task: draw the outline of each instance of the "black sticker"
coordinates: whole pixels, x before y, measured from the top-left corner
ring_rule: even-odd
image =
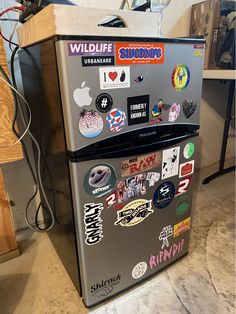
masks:
[[[111,109],[113,105],[113,101],[112,97],[108,94],[107,93],[103,93],[99,95],[98,95],[95,102],[96,106],[96,107],[100,112],[105,113],[111,110]]]
[[[82,66],[92,66],[109,65],[115,65],[115,61],[114,56],[88,56],[86,57],[81,57],[82,61]]]
[[[128,125],[133,125],[142,123],[149,122],[149,95],[144,95],[142,96],[130,97],[127,99],[128,107]]]

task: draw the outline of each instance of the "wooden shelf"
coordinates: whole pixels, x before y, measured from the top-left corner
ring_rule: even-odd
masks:
[[[203,73],[203,79],[216,79],[231,80],[235,80],[236,76],[236,71],[234,70],[204,70]]]

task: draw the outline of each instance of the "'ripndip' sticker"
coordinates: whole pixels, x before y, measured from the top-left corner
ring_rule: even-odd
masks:
[[[97,204],[91,203],[89,203],[84,205],[84,216],[85,232],[86,236],[85,243],[88,245],[94,245],[101,241],[103,237],[103,229],[101,216],[101,212],[103,209],[103,204],[101,203]]]

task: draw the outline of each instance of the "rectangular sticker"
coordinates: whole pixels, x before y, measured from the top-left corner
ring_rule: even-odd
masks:
[[[188,218],[175,225],[174,226],[174,237],[176,237],[180,235],[190,229],[191,221],[191,217],[188,217]]]
[[[115,65],[115,60],[114,56],[84,56],[82,57],[81,58],[83,67],[88,66],[92,66],[109,65]]]
[[[72,43],[68,43],[68,50],[69,56],[114,56],[114,45],[113,43],[101,42],[70,42]]]
[[[144,96],[128,97],[127,101],[128,107],[128,125],[134,125],[149,122],[149,95],[142,95]]]
[[[100,89],[102,90],[107,89],[128,88],[130,87],[130,67],[101,67],[100,69],[99,67],[100,85]]]
[[[118,42],[116,45],[116,63],[117,65],[132,64],[164,64],[164,44],[162,43],[142,43],[144,42],[136,43]]]
[[[146,171],[158,166],[161,164],[161,153],[157,152],[155,153],[133,158],[129,160],[122,161],[121,166],[121,173],[122,177],[134,175],[143,171]]]
[[[162,179],[165,179],[178,175],[179,165],[179,161],[180,147],[173,147],[175,148],[168,149],[163,151],[162,166]]]
[[[179,177],[181,178],[189,175],[193,173],[194,171],[194,160],[187,162],[180,165]]]

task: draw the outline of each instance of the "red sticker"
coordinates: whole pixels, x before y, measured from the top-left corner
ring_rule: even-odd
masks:
[[[194,160],[193,160],[191,161],[190,161],[186,163],[184,163],[180,165],[180,171],[179,175],[180,179],[182,177],[184,177],[193,173],[194,169]]]
[[[177,189],[175,197],[176,196],[178,196],[187,192],[189,185],[192,179],[192,176],[188,176],[190,177],[187,177],[183,179],[180,181]]]
[[[115,192],[111,193],[106,199],[106,206],[107,208],[113,205],[117,202],[117,193]]]

